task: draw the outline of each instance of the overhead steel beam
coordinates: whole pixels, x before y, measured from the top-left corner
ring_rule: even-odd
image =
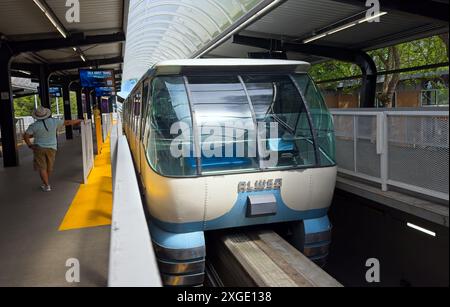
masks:
[[[104,65],[108,65],[117,64],[123,63],[123,57],[119,56],[119,57],[108,58],[106,59],[90,60],[85,62],[83,61],[75,62],[61,63],[53,64],[49,64],[49,69],[53,72],[74,69],[86,67],[96,67]]]
[[[28,74],[20,71],[12,70],[11,73],[11,77],[15,77],[29,79],[35,77],[37,77],[37,75],[36,75],[31,72],[30,73],[32,74]]]
[[[389,10],[394,10],[417,15],[437,20],[447,22],[448,24],[449,18],[449,5],[448,1],[441,1],[425,0],[415,1],[407,0],[409,1],[401,0],[384,0],[380,2],[380,9],[384,11]],[[340,3],[344,3],[352,5],[361,6],[362,8],[366,8],[366,0],[331,0],[331,1]]]
[[[13,63],[15,62],[11,63],[11,69],[14,70],[18,71],[20,70],[29,72],[36,76],[38,75],[39,71],[39,64],[23,63]]]
[[[377,80],[377,68],[372,58],[366,53],[364,51],[318,45],[310,44],[303,44],[280,41],[280,40],[262,38],[238,35],[233,35],[233,43],[243,45],[265,49],[270,51],[293,52],[307,54],[329,58],[351,63],[358,65],[360,67],[362,74],[361,107],[366,107],[370,108],[375,106],[375,100]]]
[[[72,34],[66,39],[62,38],[54,39],[32,40],[26,41],[10,41],[6,42],[9,46],[15,55],[24,52],[35,52],[43,50],[68,48],[91,45],[124,42],[126,38],[124,32],[119,32],[117,33],[91,36],[87,36],[83,33],[76,33]]]

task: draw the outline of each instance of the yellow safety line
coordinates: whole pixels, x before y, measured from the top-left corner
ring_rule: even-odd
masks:
[[[112,213],[112,179],[110,153],[110,141],[109,139],[102,145],[102,150],[100,155],[96,156],[94,163],[94,167],[88,179],[88,183],[80,185],[79,189],[63,221],[60,226],[59,231],[71,230],[92,227],[111,225]]]

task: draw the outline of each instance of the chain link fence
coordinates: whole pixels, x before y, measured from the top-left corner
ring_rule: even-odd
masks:
[[[398,110],[336,109],[332,111],[334,117],[337,142],[337,160],[339,172],[380,184],[385,192],[391,186],[449,201],[449,141],[448,108],[442,108],[438,110]]]

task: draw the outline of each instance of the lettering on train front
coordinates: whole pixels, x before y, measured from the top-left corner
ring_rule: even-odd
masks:
[[[282,184],[282,179],[271,179],[267,180],[258,180],[253,182],[251,181],[246,182],[244,181],[239,183],[238,186],[238,193],[256,192],[260,191],[281,190]]]

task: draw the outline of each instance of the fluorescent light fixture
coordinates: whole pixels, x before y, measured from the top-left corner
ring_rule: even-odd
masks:
[[[40,0],[33,0],[33,1],[45,15],[48,19],[58,31],[64,38],[67,38],[67,34],[60,23],[47,7],[47,6],[43,4]]]
[[[306,44],[313,41],[317,40],[326,36],[328,35],[325,33],[323,34],[317,35],[303,41],[304,44]]]
[[[256,13],[233,30],[228,33],[223,37],[211,46],[195,57],[199,58],[210,51],[214,49],[225,41],[229,39],[230,37],[244,28],[262,15],[269,11],[273,8],[280,4],[283,0],[274,0],[274,1]]]
[[[436,233],[427,229],[421,227],[411,223],[407,223],[407,226],[414,229],[424,233],[431,236],[436,237]]]
[[[313,36],[307,39],[303,40],[304,45],[305,44],[336,33],[355,26],[359,24],[373,20],[387,14],[387,12],[381,12],[379,13],[369,17],[365,17],[360,19],[356,21],[351,22],[325,32]]]
[[[76,53],[78,51],[76,47],[73,47],[73,49]]]
[[[27,75],[31,75],[31,72],[26,71],[22,70],[19,70],[19,72],[20,72]]]
[[[363,19],[358,21],[359,24],[370,21],[372,20],[380,17],[387,14],[387,12],[381,12],[379,13],[374,15],[370,17],[363,18]]]
[[[46,10],[43,6],[39,0],[33,0],[33,1],[41,10],[41,11],[45,13],[46,11]]]
[[[328,32],[327,31],[327,35],[330,35],[340,31],[342,31],[346,29],[350,28],[357,25],[357,23],[350,23],[352,24],[348,24],[337,28]]]
[[[80,54],[80,58],[84,61],[82,62],[86,62],[86,59],[83,54]]]

